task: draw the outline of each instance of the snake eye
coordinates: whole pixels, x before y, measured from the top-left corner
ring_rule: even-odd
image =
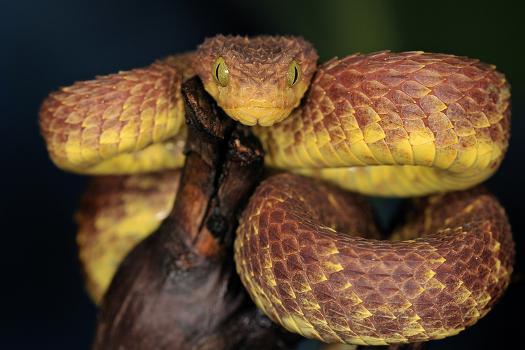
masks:
[[[223,58],[222,57],[218,57],[213,64],[212,73],[215,79],[220,85],[224,87],[227,86],[229,79],[229,71],[227,66]]]
[[[297,61],[293,60],[290,64],[288,68],[287,77],[287,83],[289,87],[291,87],[295,85],[300,78],[301,70],[300,66],[297,62]]]

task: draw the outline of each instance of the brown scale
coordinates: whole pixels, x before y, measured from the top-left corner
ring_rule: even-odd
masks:
[[[423,132],[433,134],[437,150],[452,152],[471,145],[473,134],[481,142],[500,144],[504,154],[508,142],[510,119],[509,87],[505,77],[491,66],[469,58],[450,55],[418,52],[392,53],[388,51],[363,55],[359,54],[326,62],[319,67],[304,101],[303,108],[297,111],[297,116],[289,118],[269,129],[259,130],[263,138],[269,138],[265,142],[270,163],[283,167],[304,167],[291,156],[285,158],[281,155],[296,155],[307,142],[312,130],[319,134],[324,133],[329,136],[328,144],[352,144],[351,136],[345,133],[357,127],[366,135],[366,128],[377,123],[384,133],[384,137],[368,144],[380,148],[387,154],[396,155],[396,144],[402,139],[411,139],[413,133]],[[368,159],[368,164],[376,164],[378,160]],[[403,164],[399,155],[394,163]],[[494,160],[494,166],[498,165],[502,157]],[[294,135],[285,139],[282,134]],[[412,164],[405,159],[405,164]]]
[[[481,189],[435,196],[419,200],[412,213],[424,214],[426,210],[431,216],[409,214],[407,226],[397,232],[417,232],[421,237],[414,240],[400,241],[380,241],[355,237],[357,231],[365,235],[377,231],[361,219],[371,218],[363,205],[352,195],[297,175],[283,174],[268,179],[259,186],[242,217],[235,246],[238,272],[253,298],[273,320],[308,337],[330,342],[366,343],[374,344],[423,341],[452,335],[473,324],[486,313],[507,287],[512,269],[514,247],[507,218],[502,208],[494,198]]]
[[[153,143],[165,142],[179,131],[182,118],[176,118],[182,107],[180,88],[183,80],[194,74],[190,64],[190,53],[155,61],[151,66],[99,77],[94,80],[77,82],[71,86],[62,88],[50,94],[41,106],[39,116],[42,136],[46,139],[49,154],[56,164],[68,170],[83,172],[91,166],[124,153],[138,151]],[[146,112],[150,113],[153,120],[151,125],[146,123]],[[165,121],[154,121],[160,115],[169,116]]]
[[[230,73],[241,77],[247,81],[251,80],[254,88],[261,84],[274,83],[282,79],[289,63],[294,59],[302,63],[302,68],[304,76],[311,76],[316,68],[317,54],[312,45],[301,38],[281,36],[277,37],[263,36],[252,38],[237,36],[223,36],[219,35],[205,40],[199,47],[195,59],[195,68],[201,79],[211,78],[209,72],[216,57],[223,57],[229,64]]]
[[[92,178],[81,202],[80,207],[75,217],[78,227],[77,241],[79,248],[79,257],[83,268],[86,281],[86,286],[92,299],[98,303],[105,292],[117,267],[130,250],[158,227],[167,216],[172,208],[176,192],[179,185],[180,170],[123,176],[101,176]]]

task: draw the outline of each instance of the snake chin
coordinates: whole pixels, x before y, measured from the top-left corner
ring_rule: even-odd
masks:
[[[252,126],[257,124],[261,126],[271,126],[281,121],[290,115],[291,109],[287,108],[271,107],[257,107],[249,106],[251,107],[231,108],[224,108],[225,113],[233,119],[238,121],[242,124]]]

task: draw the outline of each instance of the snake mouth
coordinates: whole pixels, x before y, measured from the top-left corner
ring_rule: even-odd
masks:
[[[223,108],[227,115],[245,125],[253,126],[257,124],[261,126],[271,126],[276,123],[281,121],[289,115],[291,110],[287,108],[264,106],[252,106],[248,107]]]

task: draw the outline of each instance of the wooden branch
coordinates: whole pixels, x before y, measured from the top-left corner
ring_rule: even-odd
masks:
[[[177,228],[172,232],[182,238],[187,247],[198,255],[205,256],[217,254],[219,249],[217,242],[212,236],[201,231],[201,227],[208,208],[211,197],[215,190],[215,179],[217,178],[223,151],[226,143],[226,138],[231,131],[233,125],[229,118],[225,118],[217,108],[213,101],[205,92],[202,87],[202,83],[197,79],[190,79],[183,85],[182,92],[186,105],[186,119],[188,126],[187,142],[185,148],[186,160],[182,175],[181,182],[169,220],[177,222]]]
[[[242,286],[234,268],[232,249],[233,236],[237,225],[237,216],[257,183],[263,164],[262,147],[248,129],[233,125],[232,121],[222,116],[221,112],[207,95],[198,79],[191,79],[183,85],[188,127],[187,156],[177,198],[172,211],[160,228],[136,247],[122,263],[103,301],[93,349],[289,349],[299,339],[272,323],[257,310]]]

